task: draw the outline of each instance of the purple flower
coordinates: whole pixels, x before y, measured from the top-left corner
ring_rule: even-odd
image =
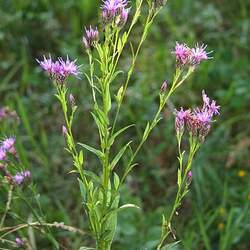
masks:
[[[183,132],[184,130],[185,123],[187,119],[190,114],[190,110],[183,110],[183,108],[182,108],[178,111],[177,109],[175,112],[175,128],[177,133]]]
[[[1,142],[1,146],[2,150],[3,150],[14,155],[16,154],[16,151],[14,147],[15,141],[16,141],[15,137],[10,137],[5,139]]]
[[[208,133],[209,133],[213,119],[214,116],[219,114],[219,109],[221,108],[215,104],[217,103],[213,100],[209,100],[211,99],[206,95],[204,91],[202,91],[203,107],[201,108],[196,108],[192,111],[188,110],[184,111],[181,107],[180,111],[176,111],[176,118],[175,125],[177,133],[184,130],[184,126],[186,125],[188,130],[193,136],[198,137],[200,141],[203,141]]]
[[[213,115],[218,115],[220,114],[219,109],[220,111],[220,106],[217,106],[215,101],[214,100],[210,100],[210,99],[206,94],[204,90],[202,91],[203,105],[203,110],[206,110],[209,114],[210,112],[211,117],[215,116]]]
[[[31,178],[31,174],[30,171],[26,170],[25,171],[16,173],[17,174],[13,177],[15,184],[20,185],[21,185],[26,181],[27,181]]]
[[[48,73],[50,77],[58,82],[63,83],[68,76],[71,75],[78,77],[80,73],[79,68],[81,67],[76,65],[76,60],[72,61],[70,60],[68,56],[67,57],[66,61],[65,62],[62,58],[58,58],[58,60],[54,62],[53,62],[51,58],[47,59],[44,55],[44,61],[41,61],[41,63],[38,59],[37,61],[44,70]]]
[[[6,154],[6,150],[5,150],[2,148],[0,148],[0,160],[2,161],[6,160],[6,156],[7,158]]]
[[[66,137],[68,132],[67,133],[67,129],[63,124],[62,129],[62,133],[64,137]]]
[[[90,26],[89,28],[85,27],[85,35],[82,40],[84,45],[87,50],[90,49],[94,48],[96,43],[98,42],[99,38],[99,33],[97,27],[94,28],[94,29]]]
[[[190,48],[185,44],[181,44],[177,42],[176,41],[176,45],[175,48],[173,52],[176,56],[176,61],[178,66],[183,66],[190,62],[190,56],[192,52]]]
[[[112,22],[113,22],[117,15],[121,13],[124,8],[125,8],[127,4],[127,0],[105,0],[104,3],[101,8],[102,10],[102,19],[105,25],[106,24]]]
[[[18,237],[17,236],[15,240],[17,247],[22,247],[24,245],[24,241],[20,238]]]
[[[192,63],[195,65],[201,64],[200,63],[201,61],[210,59],[213,58],[208,56],[208,55],[213,52],[212,51],[208,52],[206,52],[207,45],[202,44],[202,45],[197,44],[196,47],[191,49],[192,53],[191,58]]]
[[[21,173],[17,173],[14,177],[14,181],[17,185],[21,185],[24,181],[25,178],[23,174]]]
[[[121,12],[117,20],[116,21],[117,26],[121,27],[125,25],[127,21],[128,17],[128,16],[130,9],[123,8],[121,11]]]
[[[62,68],[61,71],[62,69],[61,75],[65,77],[69,76],[70,75],[79,76],[80,73],[79,68],[81,66],[77,66],[76,63],[77,59],[73,61],[70,60],[68,56],[67,57],[65,62],[62,58],[59,58],[59,62],[60,62]]]
[[[46,71],[49,75],[53,73],[52,71],[53,69],[53,62],[50,55],[49,56],[48,60],[44,55],[43,57],[43,61],[39,61],[37,58],[36,60],[40,65],[42,68],[42,69]]]

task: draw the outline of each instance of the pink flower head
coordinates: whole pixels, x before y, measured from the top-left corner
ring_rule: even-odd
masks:
[[[23,183],[25,178],[22,173],[18,173],[14,176],[14,180],[15,184],[20,185]]]
[[[200,64],[201,61],[210,59],[213,57],[209,57],[209,54],[213,52],[212,51],[208,52],[206,52],[207,45],[202,44],[202,45],[197,44],[191,51],[192,51],[191,60],[194,65],[196,65]]]
[[[77,59],[73,61],[70,60],[68,56],[67,57],[65,62],[62,58],[59,58],[59,62],[60,62],[62,68],[61,71],[62,69],[61,75],[65,77],[69,76],[70,75],[79,76],[80,73],[79,68],[81,66],[77,66],[76,63]]]
[[[216,101],[212,100],[210,100],[210,99],[206,94],[204,90],[202,91],[203,105],[203,110],[206,110],[209,114],[210,112],[211,117],[215,115],[219,115],[220,114],[219,109],[220,111],[220,106],[216,105]]]
[[[17,247],[22,247],[24,245],[24,241],[20,238],[18,237],[17,236],[15,240]]]
[[[53,62],[51,58],[51,56],[49,56],[48,60],[44,55],[43,57],[43,61],[39,61],[37,58],[36,61],[38,62],[42,69],[46,71],[49,75],[53,73],[52,71],[53,67]]]
[[[125,9],[127,8],[122,8],[121,12],[116,22],[117,26],[121,27],[125,25],[127,21],[129,12],[130,10],[129,8]]]
[[[0,161],[2,161],[6,160],[7,155],[6,154],[6,150],[4,150],[1,146],[0,151]]]
[[[62,128],[62,133],[64,137],[66,137],[68,132],[66,127],[63,125]]]
[[[176,43],[175,50],[172,52],[176,55],[176,59],[178,66],[183,66],[190,62],[191,49],[185,44],[181,44],[177,42]]]
[[[13,179],[14,179],[15,184],[17,185],[21,185],[25,182],[29,180],[31,178],[31,174],[30,171],[26,170],[25,171],[16,173],[16,174]]]
[[[112,22],[118,14],[120,14],[122,10],[123,9],[125,8],[127,4],[127,0],[105,0],[104,3],[101,8],[102,10],[102,17],[104,24]]]
[[[16,152],[15,148],[14,147],[15,141],[16,141],[15,137],[11,137],[4,139],[1,143],[1,148],[7,152],[13,154],[17,153]]]
[[[178,111],[177,109],[175,112],[175,128],[178,134],[178,132],[183,132],[185,124],[185,123],[187,119],[190,114],[190,110],[183,110],[183,108],[182,108]]]
[[[94,48],[96,42],[98,42],[99,38],[99,33],[97,27],[93,28],[90,26],[89,28],[85,27],[85,35],[82,40],[84,45],[86,49],[90,49]]]

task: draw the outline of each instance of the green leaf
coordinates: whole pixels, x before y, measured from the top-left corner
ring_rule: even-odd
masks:
[[[119,176],[115,173],[114,174],[114,186],[116,190],[118,190],[120,182]]]
[[[81,195],[83,198],[84,203],[86,200],[86,196],[87,192],[83,182],[78,178],[78,180],[80,188]]]
[[[95,248],[83,247],[85,246],[79,248],[81,249],[78,250],[95,250]]]
[[[131,124],[133,125],[129,125],[121,129],[114,134],[109,140],[109,146],[112,146],[116,137],[120,135],[121,133],[125,131],[129,128],[133,126],[135,126],[135,124]]]
[[[132,141],[131,141],[129,142],[124,146],[122,147],[111,163],[110,167],[112,171],[116,165],[125,152],[127,148]]]
[[[80,165],[83,165],[83,151],[81,150],[78,156],[78,158]]]
[[[176,241],[178,242],[175,242],[168,244],[164,246],[163,246],[162,250],[177,250],[180,248],[178,246],[181,241]]]
[[[91,152],[97,156],[98,156],[99,159],[103,159],[104,155],[101,151],[96,149],[92,147],[82,143],[78,143],[79,145]]]
[[[98,183],[101,183],[100,177],[98,176],[93,172],[88,170],[84,170],[84,175],[85,175],[89,177],[94,181]]]

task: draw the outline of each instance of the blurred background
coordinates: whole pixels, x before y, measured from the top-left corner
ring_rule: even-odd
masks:
[[[137,122],[137,130],[131,130],[126,136],[130,138],[141,134],[147,120],[153,116],[158,104],[157,94],[164,79],[171,81],[174,70],[175,61],[171,51],[176,41],[185,42],[192,47],[197,42],[204,42],[213,53],[213,60],[201,64],[196,72],[176,93],[170,103],[176,107],[189,107],[201,104],[201,90],[206,89],[208,95],[217,100],[221,108],[221,114],[198,154],[193,165],[193,178],[191,190],[174,221],[174,229],[177,239],[182,241],[175,249],[193,250],[250,250],[250,210],[250,184],[249,180],[250,160],[250,110],[249,55],[250,0],[227,1],[223,0],[175,0],[169,2],[157,18],[140,54],[119,121],[119,126]],[[0,0],[0,107],[7,106],[16,111],[20,118],[20,122],[15,132],[18,138],[18,150],[20,157],[32,174],[34,183],[40,195],[39,200],[47,222],[57,221],[83,229],[87,228],[86,219],[83,212],[78,185],[75,176],[68,173],[72,166],[70,157],[64,149],[64,139],[61,134],[61,127],[63,120],[58,104],[53,94],[54,89],[48,78],[42,73],[35,60],[43,55],[62,56],[69,55],[83,65],[83,71],[88,70],[87,59],[81,41],[85,24],[98,25],[99,0],[66,0],[62,1],[36,0]],[[159,237],[162,212],[170,209],[176,190],[176,174],[177,170],[176,143],[174,132],[174,118],[168,106],[163,113],[164,117],[137,158],[139,165],[128,178],[127,184],[122,191],[122,202],[138,204],[142,211],[127,210],[120,214],[118,228],[113,249],[121,250],[154,249],[155,242]],[[91,106],[91,93],[85,78],[71,82],[70,87],[75,96],[79,109],[74,128],[77,140],[93,145],[97,143],[96,129],[89,114]],[[54,238],[66,249],[77,249],[83,245],[91,245],[91,239],[53,229]],[[37,249],[53,249],[49,240],[36,234]],[[29,214],[29,210],[17,200],[13,200],[13,206],[25,219]],[[120,65],[125,71],[130,62],[129,48],[127,48]],[[132,38],[133,43],[137,42],[141,33],[141,26],[137,25]],[[96,168],[93,156],[87,154],[87,167]],[[19,224],[18,218],[9,221],[10,225]],[[6,130],[4,134],[14,133]]]

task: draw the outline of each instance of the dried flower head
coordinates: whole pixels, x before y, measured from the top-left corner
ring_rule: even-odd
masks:
[[[168,81],[166,80],[162,83],[161,90],[160,89],[161,93],[163,93],[167,90],[168,86]]]
[[[85,27],[85,36],[83,36],[82,40],[84,45],[87,50],[92,49],[94,48],[96,43],[98,42],[99,38],[99,33],[97,27],[93,28],[90,26],[89,28]]]
[[[165,5],[167,1],[165,0],[153,0],[153,3],[156,8],[157,8],[161,7]]]

